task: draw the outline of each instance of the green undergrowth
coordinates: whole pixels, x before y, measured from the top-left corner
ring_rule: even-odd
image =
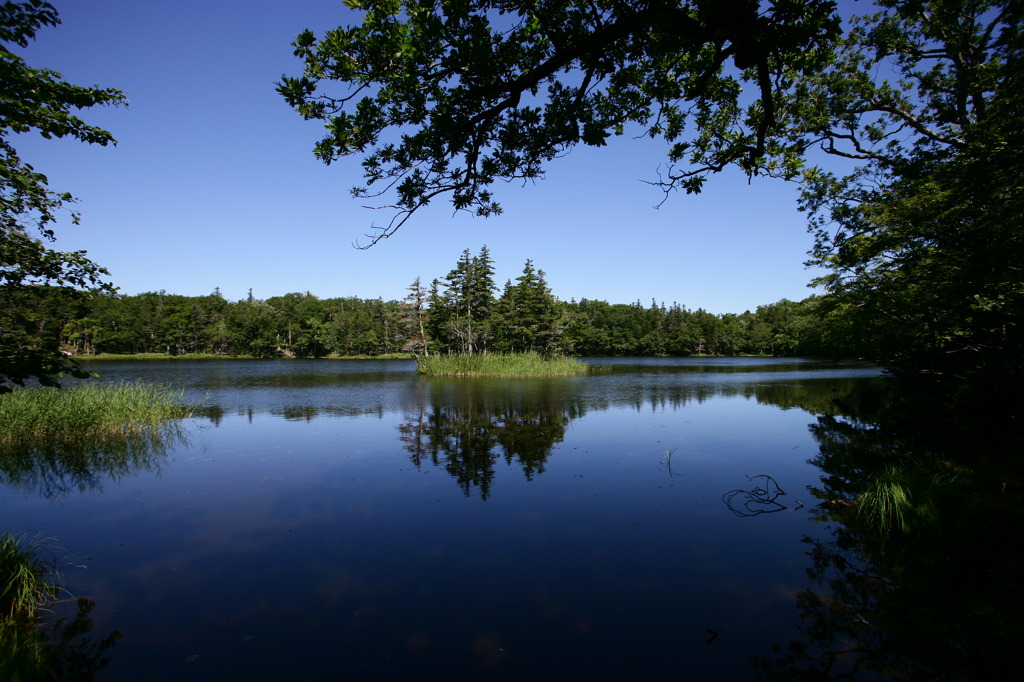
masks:
[[[530,351],[530,353],[505,354],[467,355],[460,354],[425,356],[417,358],[417,373],[432,376],[490,376],[513,377],[562,376],[584,374],[589,371],[588,365],[577,359],[561,356],[548,356]]]
[[[324,359],[337,360],[409,360],[414,359],[414,355],[410,353],[385,353],[387,354],[373,355],[328,356]]]
[[[207,360],[240,358],[245,359],[252,359],[251,356],[235,356],[207,353],[185,353],[181,354],[159,353],[99,353],[74,356],[77,361],[105,361],[128,360]]]

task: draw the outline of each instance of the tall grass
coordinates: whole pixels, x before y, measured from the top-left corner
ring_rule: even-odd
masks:
[[[0,448],[19,448],[27,446],[40,446],[87,440],[100,443],[109,440],[123,440],[126,436],[146,434],[153,426],[166,420],[186,417],[193,413],[197,406],[185,403],[182,391],[161,386],[138,383],[113,385],[88,384],[70,389],[39,388],[18,390],[0,396],[0,424],[4,425],[0,437]]]
[[[10,533],[4,533],[0,538],[0,618],[5,622],[21,618],[32,620],[40,608],[54,601],[59,591],[59,587],[47,581],[46,577],[51,571],[51,566],[42,557],[39,544],[26,542],[24,537],[19,538]]]
[[[10,676],[3,679],[37,679],[32,673],[40,669],[45,658],[44,643],[39,636],[38,626],[41,612],[56,600],[60,587],[47,580],[53,567],[42,559],[39,544],[29,542],[10,533],[4,533],[0,538],[0,672]]]
[[[588,372],[588,366],[577,359],[561,356],[547,356],[534,352],[506,354],[468,355],[459,354],[449,355],[436,355],[417,358],[417,372],[429,376],[490,376],[513,377],[556,376],[584,374]]]

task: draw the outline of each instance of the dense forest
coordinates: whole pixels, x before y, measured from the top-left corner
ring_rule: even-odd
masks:
[[[804,355],[843,354],[850,351],[831,344],[819,311],[822,301],[814,296],[797,303],[786,299],[741,313],[719,315],[673,303],[613,303],[591,300],[561,301],[550,291],[544,273],[527,260],[520,276],[497,289],[491,255],[485,246],[474,256],[467,249],[449,273],[424,287],[417,277],[404,300],[318,297],[310,293],[290,293],[265,299],[226,300],[218,290],[206,296],[183,296],[160,291],[128,296],[101,291],[80,292],[44,287],[23,290],[22,311],[29,310],[31,342],[42,346],[58,345],[65,353],[81,356],[103,353],[196,353],[274,357],[376,356],[393,353],[510,352],[531,350],[588,356],[734,354]]]

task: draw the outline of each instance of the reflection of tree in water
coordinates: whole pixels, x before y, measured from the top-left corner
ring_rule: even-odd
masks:
[[[73,680],[77,682],[93,682],[101,679],[100,673],[109,665],[108,652],[122,636],[120,632],[115,631],[102,638],[96,638],[91,612],[95,605],[93,601],[79,597],[74,603],[74,615],[60,618],[48,626],[40,623],[36,618],[9,618],[0,623],[0,672],[3,680]]]
[[[945,428],[932,417],[922,421],[898,403],[881,401],[867,392],[874,414],[846,409],[846,416],[821,416],[810,428],[821,449],[812,463],[822,469],[821,486],[810,491],[820,500],[819,516],[832,533],[828,539],[805,538],[810,548],[809,587],[796,597],[800,620],[798,639],[774,648],[774,655],[755,660],[759,680],[905,679],[914,680],[959,680],[994,679],[1015,668],[1018,647],[1024,633],[1019,615],[1024,604],[1019,550],[1011,540],[1019,532],[1022,506],[1019,436]]]
[[[479,378],[468,380],[422,380],[414,392],[407,394],[406,421],[399,428],[401,439],[418,468],[426,461],[445,468],[467,495],[475,486],[486,500],[493,482],[495,461],[502,456],[508,464],[519,463],[528,479],[541,472],[553,446],[563,440],[569,420],[582,416],[584,409],[607,410],[614,406],[629,406],[638,411],[676,410],[717,397],[742,396],[785,408],[800,407],[813,411],[834,410],[837,398],[852,394],[863,381],[805,380],[777,383],[696,384],[685,381],[638,381],[626,386],[614,383],[606,389],[600,384],[590,384],[585,392],[576,391],[571,380],[502,381]],[[655,378],[672,379],[679,373],[655,373]],[[763,509],[773,508],[774,499],[761,505]]]
[[[400,437],[416,466],[420,467],[427,461],[446,470],[457,482],[467,496],[474,487],[480,490],[481,499],[488,499],[494,476],[494,465],[502,457],[508,465],[519,464],[528,480],[543,472],[546,460],[554,446],[564,439],[566,427],[572,419],[582,415],[582,407],[575,405],[552,382],[535,382],[513,389],[506,383],[481,380],[454,383],[434,383],[434,390],[415,407],[407,410],[405,423],[399,425]]]
[[[270,409],[269,414],[282,417],[289,421],[301,421],[310,422],[321,416],[332,417],[353,417],[374,415],[381,418],[384,413],[383,405],[378,404],[366,407],[346,406],[319,406],[301,405]],[[251,424],[255,411],[251,407],[245,412]]]
[[[824,379],[806,379],[796,382],[766,382],[755,384],[745,393],[749,397],[755,397],[759,403],[773,405],[783,409],[798,408],[816,414],[835,414],[853,401],[871,401],[885,384],[886,379],[844,379],[826,378]]]
[[[37,490],[43,498],[52,498],[76,492],[81,493],[100,488],[104,480],[116,480],[140,471],[159,471],[166,460],[167,450],[187,443],[186,432],[181,422],[168,421],[133,433],[98,439],[85,434],[75,440],[18,447],[0,448],[0,483]]]

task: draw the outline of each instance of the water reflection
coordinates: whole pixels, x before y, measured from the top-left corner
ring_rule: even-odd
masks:
[[[251,419],[255,414],[272,414],[290,421],[310,421],[323,417],[354,417],[416,411],[430,387],[439,385],[417,376],[412,361],[233,361],[154,363],[132,362],[102,364],[102,382],[132,381],[142,378],[185,388],[187,398],[211,406],[209,417],[218,426],[224,417],[237,414]],[[567,382],[567,392],[588,409],[605,410],[626,404],[636,409],[679,409],[691,402],[703,403],[717,397],[741,396],[785,407],[806,405],[814,384],[822,386],[821,403],[831,400],[832,382],[854,384],[857,379],[878,375],[878,369],[856,364],[838,365],[808,361],[744,358],[660,359],[587,359],[588,363],[602,369],[591,376]],[[441,380],[456,386],[469,386],[471,382],[460,380]]]
[[[563,442],[568,424],[588,413],[628,407],[638,412],[674,411],[718,397],[742,397],[784,409],[799,408],[812,413],[834,414],[837,403],[857,393],[864,383],[863,379],[829,380],[805,379],[786,382],[712,383],[637,381],[635,375],[624,375],[628,381],[582,383],[572,379],[555,379],[531,382],[483,379],[456,381],[442,379],[420,380],[403,395],[403,422],[398,426],[399,438],[417,468],[427,462],[448,472],[467,496],[476,489],[484,500],[490,496],[496,462],[519,466],[528,481],[544,471],[544,466],[555,445]],[[777,493],[767,493],[760,503],[753,499],[760,493],[748,491],[730,491],[747,493],[746,501],[736,498],[729,509],[737,510],[752,505],[763,512],[778,508]],[[290,412],[292,419],[344,414],[344,410],[311,409]],[[667,451],[661,463],[672,476],[672,453]]]
[[[213,641],[224,618],[207,594],[228,595],[223,612],[253,612],[231,623],[232,642],[260,627],[284,642],[261,660],[221,652],[223,677],[278,673],[269,655],[311,661],[322,678],[342,655],[362,666],[363,679],[404,679],[457,670],[456,677],[522,679],[572,658],[578,677],[659,679],[667,668],[688,679],[748,679],[751,654],[759,680],[987,679],[1012,666],[1021,636],[1022,582],[1016,543],[1022,505],[1020,442],[977,427],[958,433],[894,401],[869,371],[812,367],[807,363],[740,363],[688,368],[655,361],[624,364],[592,377],[517,381],[425,379],[408,372],[361,371],[356,378],[256,377],[247,382],[198,380],[194,385],[220,390],[208,419],[239,422],[208,438],[219,460],[174,468],[162,508],[176,511],[137,524],[151,540],[150,563],[197,576],[184,592],[159,571],[135,593],[145,630],[152,599],[168,632]],[[138,573],[138,543],[122,556],[130,569],[110,580],[120,594]],[[280,604],[312,626],[298,629],[279,627]],[[197,523],[181,523],[186,490],[214,490],[215,494],[188,497]],[[244,443],[217,452],[215,436]],[[872,502],[901,498],[890,515]],[[188,604],[199,617],[174,616],[179,604]],[[142,670],[150,661],[147,649],[134,649]],[[321,651],[340,651],[329,662],[315,661]],[[198,648],[177,648],[180,660]],[[283,365],[298,373],[314,365]]]
[[[123,635],[116,630],[102,638],[97,638],[94,632],[94,621],[91,613],[95,606],[94,601],[84,598],[74,600],[73,612],[57,619],[48,626],[41,625],[35,618],[24,619],[6,618],[0,623],[0,668],[4,680],[73,680],[77,682],[93,682],[101,679],[100,673],[106,669],[110,661],[108,652]]]
[[[100,438],[84,435],[77,439],[17,447],[0,448],[0,483],[25,489],[36,490],[41,497],[49,499],[77,492],[82,493],[101,489],[104,480],[117,480],[139,472],[152,471],[160,474],[166,461],[168,451],[189,444],[186,430],[179,421],[169,421],[129,434]]]
[[[583,406],[569,394],[569,385],[561,380],[529,384],[485,381],[466,382],[457,388],[451,382],[435,381],[413,408],[405,413],[404,420],[398,427],[399,437],[414,464],[419,468],[428,462],[443,469],[453,477],[466,496],[476,489],[482,499],[488,499],[494,476],[494,466],[501,459],[508,465],[520,467],[527,480],[544,471],[545,463],[555,445],[563,440],[569,422],[583,415]]]
[[[639,373],[658,374],[719,374],[740,373],[745,374],[769,372],[798,372],[817,371],[838,367],[835,363],[811,359],[794,358],[722,357],[679,358],[638,357],[636,358],[588,358],[587,363],[611,373],[635,375]],[[855,363],[845,363],[843,367],[866,367],[870,365]]]

